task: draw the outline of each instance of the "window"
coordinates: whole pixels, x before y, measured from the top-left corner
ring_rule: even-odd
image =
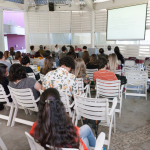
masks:
[[[91,44],[91,33],[72,33],[72,42],[70,43],[75,44]]]
[[[71,42],[71,33],[51,33],[50,36],[51,44],[70,44]]]
[[[146,30],[145,36],[145,40],[141,40],[140,43],[142,45],[150,45],[150,30]]]

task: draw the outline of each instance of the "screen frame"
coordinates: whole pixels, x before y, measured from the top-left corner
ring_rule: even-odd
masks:
[[[115,8],[109,9],[107,9],[107,21],[106,34],[106,41],[132,41],[141,40],[145,40],[146,30],[146,25],[147,17],[147,13],[148,3],[143,3],[141,4],[139,4],[127,6]],[[109,39],[107,38],[108,26],[108,11],[111,10],[123,8],[135,6],[141,5],[144,4],[146,4],[146,11],[145,24],[144,38],[145,39]]]

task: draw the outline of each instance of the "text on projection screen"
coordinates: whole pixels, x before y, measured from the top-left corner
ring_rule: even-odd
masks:
[[[141,40],[145,38],[145,34],[146,18],[147,4],[143,4],[139,5],[133,6],[121,8],[110,10],[108,10],[108,15],[107,32],[107,40]]]

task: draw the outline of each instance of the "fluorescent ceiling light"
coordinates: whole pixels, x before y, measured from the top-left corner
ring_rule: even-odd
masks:
[[[114,0],[94,0],[94,3],[98,3],[103,2],[112,1]]]

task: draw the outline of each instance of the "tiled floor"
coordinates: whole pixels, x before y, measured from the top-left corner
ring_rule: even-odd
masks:
[[[123,99],[122,115],[120,119],[117,114],[116,117],[117,129],[116,133],[112,133],[110,148],[112,150],[150,150],[150,94],[148,94],[148,101],[145,100],[145,98],[139,97],[129,97],[128,95],[127,99]],[[28,150],[30,149],[26,138],[24,133],[25,131],[29,132],[31,127],[22,124],[16,123],[14,127],[7,127],[6,125],[6,121],[0,119],[0,135],[5,143],[8,149],[9,150]],[[31,117],[30,115],[26,115],[23,110],[19,110],[18,117],[30,120],[30,121],[34,121],[36,120],[36,116],[35,112]],[[99,133],[104,131],[107,135],[108,133],[108,127],[105,127],[99,126]],[[2,114],[8,114],[8,110],[5,110],[0,112]]]

